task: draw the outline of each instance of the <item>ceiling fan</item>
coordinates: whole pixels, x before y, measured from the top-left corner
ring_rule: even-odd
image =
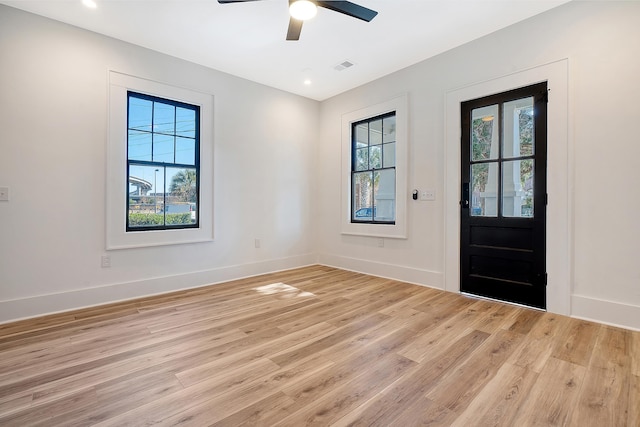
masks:
[[[290,10],[290,20],[286,40],[293,41],[299,40],[302,27],[304,21],[313,17],[317,11],[317,7],[321,7],[353,17],[364,21],[369,22],[376,16],[378,12],[348,1],[333,1],[311,0],[289,0]],[[218,0],[219,4],[235,3],[253,1],[262,1],[260,0]]]

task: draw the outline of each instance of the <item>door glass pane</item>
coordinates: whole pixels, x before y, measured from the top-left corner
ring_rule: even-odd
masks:
[[[530,156],[534,154],[534,112],[533,97],[530,97],[508,102],[503,105],[503,130],[504,134],[503,143],[503,158]]]
[[[361,172],[353,173],[352,182],[353,217],[352,218],[353,221],[373,221],[373,208],[372,204],[373,194],[373,185],[372,172]]]
[[[480,108],[472,110],[471,135],[471,160],[473,161],[493,159],[497,159],[499,155],[499,128],[497,119],[498,117],[498,104]]]
[[[526,160],[508,161],[503,163],[502,209],[504,217],[521,217],[532,218],[534,213],[533,198],[533,192],[534,172],[533,170],[534,162],[531,158]]]
[[[374,172],[375,199],[374,216],[376,221],[395,221],[395,169],[387,169]]]
[[[470,186],[471,192],[471,201],[470,216],[497,217],[498,201],[497,203],[498,189],[498,163],[493,162],[489,163],[471,164],[471,182]]]

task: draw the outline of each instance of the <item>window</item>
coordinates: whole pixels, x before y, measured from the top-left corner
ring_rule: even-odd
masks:
[[[407,103],[407,96],[403,95],[384,102],[342,115],[342,181],[341,230],[343,234],[366,236],[398,238],[406,238],[406,218],[408,194],[407,189],[408,126]]]
[[[352,192],[351,222],[394,224],[396,215],[395,185],[396,179],[396,164],[395,160],[396,148],[396,115],[395,111],[385,115],[357,122],[352,124],[352,167],[351,178]]]
[[[106,185],[106,250],[212,241],[214,228],[213,189],[213,139],[214,97],[209,94],[111,71],[109,75],[109,120],[107,144]]]
[[[127,231],[157,230],[198,227],[199,171],[199,136],[200,110],[198,106],[129,91],[128,96],[127,123]]]

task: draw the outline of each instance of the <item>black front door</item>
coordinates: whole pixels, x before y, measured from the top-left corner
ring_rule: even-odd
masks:
[[[465,102],[461,104],[462,141],[461,252],[461,291],[467,293],[546,309],[546,261],[545,257],[546,209],[547,105],[547,83],[542,83]]]

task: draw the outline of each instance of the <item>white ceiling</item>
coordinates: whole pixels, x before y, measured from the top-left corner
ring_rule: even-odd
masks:
[[[316,17],[304,23],[300,41],[285,41],[289,17],[287,0],[265,0],[221,5],[215,0],[96,0],[98,7],[92,10],[83,6],[80,0],[0,0],[5,4],[142,46],[250,80],[317,100],[323,100],[560,5],[569,0],[357,0],[353,2],[380,12],[371,22],[367,23],[320,7]],[[356,65],[337,72],[334,67],[346,60]],[[311,85],[304,85],[305,79],[311,79]]]

